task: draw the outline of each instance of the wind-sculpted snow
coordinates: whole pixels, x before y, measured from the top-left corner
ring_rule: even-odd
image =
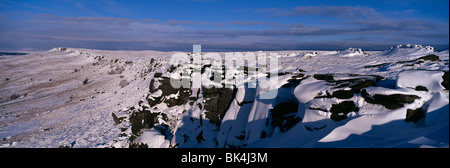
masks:
[[[77,90],[71,80],[57,86],[71,88],[75,92],[43,90],[37,93],[29,91],[26,96],[9,82],[22,78],[11,74],[22,69],[12,67],[12,58],[0,60],[9,68],[8,79],[0,83],[3,87],[0,106],[7,111],[1,113],[0,124],[3,147],[38,147],[55,145],[65,147],[146,147],[157,148],[212,147],[225,148],[266,147],[270,148],[299,147],[448,147],[449,108],[448,75],[448,51],[438,52],[432,46],[412,45],[400,45],[384,51],[365,51],[355,48],[342,51],[282,51],[264,52],[278,54],[278,72],[272,71],[265,73],[257,72],[258,68],[247,64],[230,70],[223,66],[217,67],[214,61],[208,64],[187,64],[171,65],[170,60],[171,53],[148,51],[110,51],[64,48],[56,48],[46,53],[33,53],[26,56],[30,58],[46,57],[56,60],[72,59],[80,63],[58,68],[70,67],[79,70],[70,74],[62,73],[52,80],[57,80],[63,76],[77,75]],[[194,79],[195,72],[199,73],[201,79],[209,79],[201,87],[173,88],[170,79]],[[47,107],[51,107],[48,113],[36,111],[39,116],[14,117],[12,108],[20,106],[26,110],[36,106],[43,110]],[[67,96],[70,101],[50,104],[54,99],[46,99],[35,95],[40,93]],[[266,88],[260,86],[248,87],[255,79],[264,79],[270,83],[277,83],[276,87]],[[15,131],[9,121],[29,124],[21,131]],[[264,99],[260,94],[276,93],[276,98]],[[222,74],[219,80],[213,80],[213,74]],[[42,136],[46,139],[37,143],[36,135]],[[21,105],[22,101],[30,102],[30,107]],[[30,84],[34,88],[51,86]],[[193,60],[194,54],[188,53],[189,59]],[[57,127],[62,120],[66,126]],[[32,105],[39,102],[48,103],[43,105]],[[27,62],[14,57],[14,61]],[[236,77],[243,74],[243,79]],[[219,87],[227,85],[232,87]],[[95,94],[90,92],[95,89]]]

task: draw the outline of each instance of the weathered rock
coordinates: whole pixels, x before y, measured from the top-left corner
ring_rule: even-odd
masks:
[[[124,70],[125,72],[125,67],[118,65],[114,67],[111,66],[111,70],[107,72],[107,74],[112,75],[117,74],[121,74]]]
[[[301,118],[296,117],[296,114],[298,110],[298,102],[290,101],[288,102],[284,102],[277,105],[272,109],[271,108],[270,114],[272,118],[272,126],[275,127],[279,127],[282,132],[289,130],[291,128],[301,121]]]
[[[89,79],[88,78],[84,78],[86,79],[83,81],[83,84],[88,84],[89,83]]]
[[[359,110],[355,103],[352,101],[345,101],[338,104],[333,104],[331,108],[330,109],[331,114],[330,118],[335,121],[340,121],[346,119],[347,119],[347,114],[351,112],[358,112]]]
[[[150,93],[154,93],[159,89],[155,87],[155,78],[154,78],[152,79],[151,80],[149,86],[149,91]]]
[[[376,86],[375,82],[371,79],[364,79],[351,86],[350,85],[351,90],[355,93],[358,93],[362,90],[360,89],[366,88],[372,86]]]
[[[424,86],[419,86],[421,85],[417,86],[416,86],[415,90],[418,91],[428,91],[428,89]]]
[[[167,72],[171,73],[178,68],[177,67],[177,66],[172,65],[168,68]]]
[[[157,72],[154,74],[154,78],[161,77],[163,74],[159,72]]]
[[[124,79],[120,81],[119,85],[122,89],[123,88],[128,85],[130,84],[130,82]]]
[[[149,111],[134,111],[130,117],[130,122],[132,125],[131,130],[134,135],[139,135],[141,130],[144,129],[148,129],[153,128],[156,123],[158,123],[158,117],[160,114],[159,112],[155,113],[153,113]]]
[[[141,142],[137,143],[131,143],[129,144],[129,148],[148,148],[148,145]]]
[[[159,90],[163,91],[162,92],[161,96],[157,97],[147,98],[148,104],[152,107],[157,104],[161,103],[162,99],[167,105],[169,107],[186,104],[188,102],[191,91],[189,88],[182,88],[184,87],[178,88],[173,88],[171,84],[170,83],[170,78],[153,78],[150,82],[150,84],[149,89],[150,93],[154,93]],[[178,94],[176,98],[166,98],[169,96],[174,94]],[[161,83],[160,84],[157,88],[155,88],[155,84],[156,80]]]
[[[333,113],[342,113],[347,114],[354,111],[355,112],[359,111],[358,110],[358,107],[356,105],[353,101],[345,101],[338,104],[333,104],[330,109],[330,112]]]
[[[347,115],[346,115],[342,113],[332,113],[330,117],[331,119],[335,121],[339,121],[344,120],[348,118]]]
[[[348,99],[354,96],[353,92],[352,91],[342,90],[338,90],[334,92],[333,91],[332,97],[335,97],[339,99]]]
[[[289,74],[289,72],[279,72],[277,73],[265,73],[268,75],[265,77],[269,78],[272,77],[276,75],[277,76],[281,76]]]
[[[430,55],[428,55],[418,58],[418,61],[420,59],[424,60],[435,61],[440,61],[439,56],[432,54]]]
[[[125,64],[129,65],[133,65],[133,61],[125,61]]]
[[[114,113],[112,113],[113,121],[116,123],[114,124],[118,124],[122,123],[122,121],[127,117],[121,116],[123,117],[119,117]]]
[[[404,104],[407,103],[409,104],[415,101],[415,99],[420,99],[420,97],[416,95],[405,95],[401,94],[383,95],[377,94],[373,96],[368,95],[366,91],[364,89],[364,93],[362,93],[362,96],[365,97],[365,101],[372,104],[376,104],[383,105],[385,108],[390,109],[395,109],[399,108],[404,107]]]
[[[364,88],[377,85],[374,83],[381,80],[385,78],[380,76],[374,75],[368,75],[348,74],[342,74],[353,78],[349,79],[335,80],[334,78],[335,74],[315,74],[313,77],[318,80],[323,80],[327,81],[327,84],[331,86],[336,86],[333,88],[345,88],[350,87],[353,93],[358,93]],[[358,76],[355,79],[354,76]]]
[[[407,113],[406,115],[405,122],[412,122],[417,123],[418,121],[424,117],[425,117],[425,112],[420,108],[414,110],[412,109],[407,109]]]
[[[318,80],[332,81],[334,80],[333,75],[334,74],[317,74],[313,75],[314,78]]]
[[[440,84],[446,89],[444,90],[449,90],[449,71],[444,71],[444,74],[442,78],[443,78],[443,82]]]
[[[302,81],[310,76],[306,76],[303,74],[299,73],[294,75],[289,79],[286,81],[289,82],[281,86],[282,88],[286,88],[298,86],[301,82]]]
[[[206,118],[208,118],[211,122],[219,124],[221,119],[224,117],[225,113],[228,109],[231,102],[235,96],[237,90],[235,87],[234,89],[228,88],[216,88],[214,87],[210,88],[202,87],[203,95],[206,101],[204,106]]]

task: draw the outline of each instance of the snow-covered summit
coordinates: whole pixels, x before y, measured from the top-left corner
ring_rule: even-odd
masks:
[[[429,54],[436,52],[436,50],[434,47],[430,46],[426,46],[419,44],[406,44],[404,45],[398,45],[382,52],[381,55],[386,56],[417,56]]]
[[[398,45],[395,47],[391,47],[391,49],[400,48],[423,48],[428,50],[435,51],[435,48],[431,46],[425,46],[422,44],[404,44],[406,45],[400,44],[402,45]]]
[[[67,50],[67,48],[61,47],[56,47],[51,49],[47,52],[63,52]]]

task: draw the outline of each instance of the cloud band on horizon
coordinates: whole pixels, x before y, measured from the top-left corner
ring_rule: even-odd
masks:
[[[197,19],[191,20],[169,19],[165,20],[154,17],[139,19],[125,17],[103,16],[60,16],[42,13],[27,13],[16,19],[22,12],[12,13],[0,13],[3,22],[0,28],[0,48],[15,50],[26,48],[45,50],[59,46],[86,48],[121,50],[161,50],[165,51],[188,50],[192,44],[201,44],[213,50],[255,50],[300,49],[341,49],[351,47],[363,47],[368,50],[375,50],[384,49],[389,46],[406,43],[419,43],[429,45],[448,46],[449,34],[449,22],[436,22],[418,18],[391,18],[373,8],[358,6],[331,6],[319,5],[317,6],[304,6],[292,8],[265,8],[244,10],[248,13],[269,15],[253,20],[247,20],[227,19],[215,21]]]

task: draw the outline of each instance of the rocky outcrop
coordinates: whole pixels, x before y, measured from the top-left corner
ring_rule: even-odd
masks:
[[[403,105],[405,104],[409,104],[413,102],[417,99],[420,99],[420,97],[416,95],[412,95],[396,94],[386,95],[376,94],[372,96],[370,95],[364,90],[361,94],[365,99],[366,102],[373,104],[378,104],[383,106],[388,109],[397,109],[405,106]]]
[[[406,116],[404,121],[407,122],[412,122],[416,123],[421,119],[425,117],[425,112],[421,109],[423,108],[418,108],[416,109],[407,109],[407,111]]]
[[[203,95],[206,101],[205,102],[204,106],[206,117],[211,122],[215,123],[219,125],[226,112],[228,109],[231,102],[234,98],[236,94],[237,89],[236,88],[232,89],[228,88],[209,88],[202,87]]]
[[[301,118],[297,117],[296,115],[298,111],[298,108],[299,102],[291,101],[286,101],[288,102],[283,102],[275,106],[270,112],[271,118],[272,116],[272,121],[271,125],[274,127],[278,127],[283,132],[288,130],[301,121]]]
[[[440,84],[447,90],[449,90],[449,86],[450,88],[449,83],[449,71],[444,71],[444,75],[442,76],[443,82]]]
[[[353,101],[345,101],[338,104],[333,104],[330,109],[331,114],[330,118],[335,121],[340,121],[346,119],[347,119],[347,114],[351,112],[358,112],[359,109]]]

